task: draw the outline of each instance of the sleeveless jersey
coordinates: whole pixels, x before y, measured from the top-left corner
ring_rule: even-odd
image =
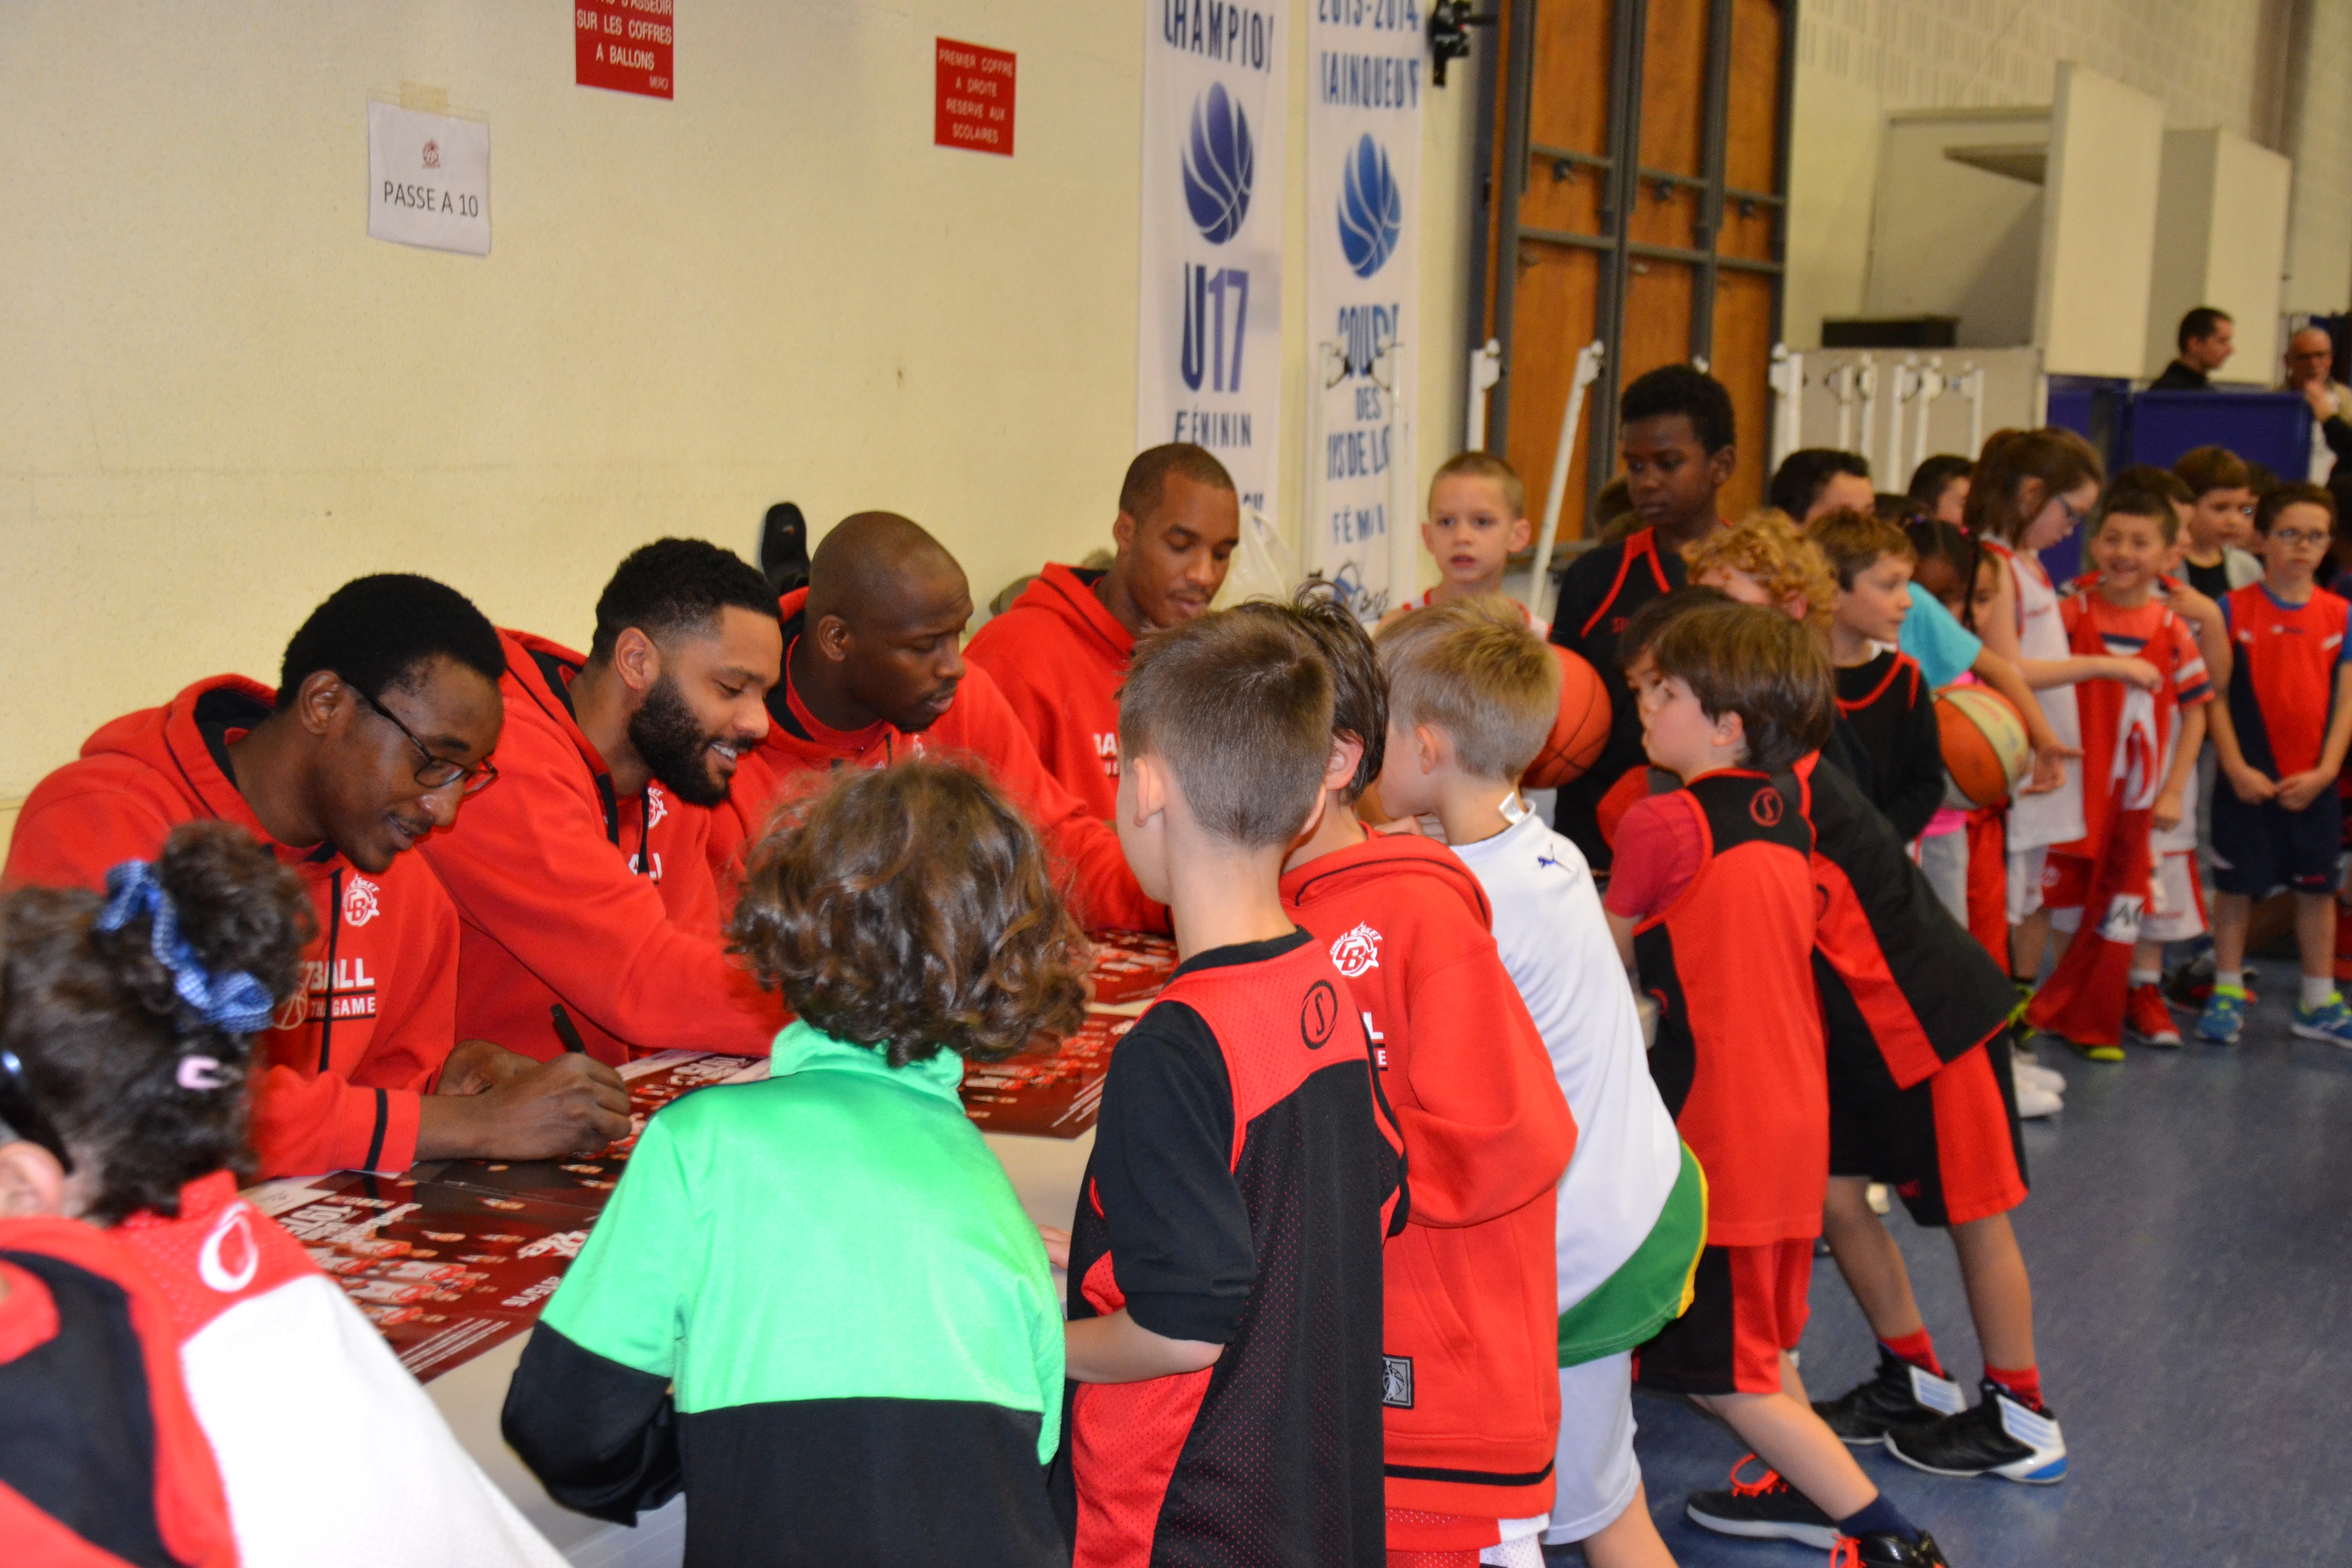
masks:
[[[1402,1142],[1377,1096],[1367,1036],[1343,979],[1317,940],[1260,961],[1180,971],[1118,1049],[1167,1047],[1147,1029],[1162,1009],[1188,1012],[1213,1036],[1230,1089],[1233,1135],[1229,1169],[1248,1212],[1257,1266],[1236,1328],[1213,1368],[1127,1384],[1076,1384],[1069,1428],[1076,1510],[1075,1560],[1079,1568],[1134,1568],[1166,1560],[1202,1565],[1311,1562],[1343,1568],[1380,1568],[1384,1562],[1382,1241],[1402,1204]],[[1071,1242],[1072,1318],[1108,1315],[1126,1305],[1091,1159]],[[1157,1259],[1129,1265],[1146,1276]]]
[[[1636,927],[1634,947],[1642,985],[1660,1008],[1650,1065],[1664,1100],[1708,1178],[1710,1246],[1754,1246],[1818,1235],[1828,1168],[1826,1067],[1823,1026],[1811,968],[1819,899],[1810,865],[1814,838],[1793,781],[1743,769],[1705,774],[1683,791],[1698,818],[1708,858],[1674,902]]]
[[[2059,661],[2073,656],[2068,636],[2062,620],[2059,597],[2037,557],[1989,539],[1983,544],[2008,570],[2015,591],[2020,657],[2025,660]],[[2049,793],[2014,795],[2010,805],[2007,830],[2009,848],[2012,853],[2080,839],[2084,830],[2079,779],[2071,769],[2067,786]],[[2062,744],[2079,748],[2081,741],[2075,689],[2069,684],[2037,690],[2036,700]]]

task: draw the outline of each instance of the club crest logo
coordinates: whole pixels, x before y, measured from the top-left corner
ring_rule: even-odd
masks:
[[[1396,248],[1402,231],[1402,196],[1384,150],[1366,132],[1347,159],[1338,212],[1339,233],[1343,254],[1349,268],[1358,277],[1368,279],[1379,271]]]
[[[1360,923],[1333,942],[1330,952],[1333,963],[1346,978],[1354,979],[1378,966],[1381,934],[1365,923]]]
[[[667,812],[666,798],[658,784],[647,784],[645,797],[646,826],[649,830],[657,826],[666,818]]]
[[[1335,989],[1326,980],[1318,980],[1309,988],[1302,1003],[1300,1024],[1303,1041],[1310,1050],[1319,1049],[1332,1038],[1339,1015],[1339,1006]]]
[[[380,914],[379,887],[365,878],[354,875],[345,887],[342,900],[342,920],[345,924],[355,927],[366,925]]]
[[[428,169],[436,169],[441,166],[440,151],[436,141],[427,140],[422,146],[422,167]]]
[[[1181,160],[1181,174],[1187,205],[1192,220],[1209,244],[1223,244],[1233,238],[1245,221],[1254,181],[1254,147],[1246,116],[1219,82],[1196,100]]]
[[[1751,798],[1748,809],[1752,819],[1759,825],[1768,828],[1778,826],[1782,820],[1785,807],[1782,797],[1776,788],[1768,784],[1758,790]]]
[[[249,1286],[257,1273],[260,1260],[258,1247],[249,1217],[252,1211],[241,1201],[226,1210],[199,1247],[198,1272],[204,1283],[217,1293],[233,1294]]]

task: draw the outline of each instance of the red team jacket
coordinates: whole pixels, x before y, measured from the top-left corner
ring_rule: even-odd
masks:
[[[1372,836],[1360,845],[1321,857],[1284,875],[1281,893],[1301,924],[1318,935],[1363,1015],[1381,1087],[1403,1136],[1411,1191],[1407,1226],[1384,1250],[1385,1354],[1410,1364],[1411,1403],[1384,1409],[1388,1507],[1492,1520],[1530,1517],[1549,1508],[1558,1419],[1555,1192],[1575,1147],[1576,1130],[1541,1039],[1488,934],[1492,910],[1476,879],[1450,850],[1416,836]]]
[[[706,845],[713,813],[672,798],[656,784],[625,800],[614,797],[608,767],[576,723],[567,691],[583,657],[531,634],[500,631],[509,666],[499,683],[507,721],[496,755],[499,781],[467,801],[456,826],[423,846],[463,921],[456,1001],[459,1032],[544,1060],[562,1051],[550,1007],[563,1004],[593,1057],[617,1065],[637,1053],[673,1047],[761,1056],[782,1024],[782,1011],[725,952]]]
[[[949,710],[923,731],[909,733],[883,721],[854,733],[832,730],[816,720],[790,688],[791,652],[801,632],[806,589],[785,595],[781,602],[785,644],[784,679],[769,702],[777,718],[762,743],[741,761],[728,804],[713,812],[709,847],[711,866],[720,883],[730,886],[740,875],[742,851],[760,834],[777,803],[803,782],[842,765],[879,767],[909,754],[972,762],[1026,814],[1045,845],[1068,868],[1073,912],[1087,928],[1168,931],[1167,909],[1144,896],[1127,865],[1112,827],[1049,774],[1011,706],[984,668],[969,666]]]
[[[85,742],[79,758],[47,776],[28,797],[16,829],[0,885],[75,886],[102,890],[108,868],[125,859],[152,859],[174,825],[200,818],[224,819],[246,829],[302,879],[320,930],[305,954],[304,994],[282,1006],[272,1028],[256,1038],[251,1133],[264,1175],[313,1173],[343,1168],[397,1172],[414,1163],[421,1106],[456,1039],[458,920],[430,868],[404,854],[381,876],[364,875],[329,846],[287,846],[272,842],[222,765],[223,748],[269,714],[273,690],[236,676],[199,680],[162,708],[131,713],[102,727]]]
[[[1105,608],[1092,589],[1103,573],[1048,563],[1012,605],[981,628],[965,649],[967,659],[988,672],[1034,743],[1042,765],[1097,818],[1108,819],[1114,812],[1118,778],[1118,692],[1132,655],[1135,637]]]

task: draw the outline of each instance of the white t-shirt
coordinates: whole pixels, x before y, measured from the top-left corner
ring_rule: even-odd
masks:
[[[1557,1223],[1558,1305],[1563,1312],[1585,1298],[1624,1263],[1654,1228],[1681,1171],[1680,1139],[1650,1076],[1637,1008],[1587,863],[1575,846],[1530,811],[1500,835],[1454,849],[1482,884],[1493,907],[1493,932],[1505,964],[1539,1030],[1579,1131],[1575,1152],[1559,1188]]]

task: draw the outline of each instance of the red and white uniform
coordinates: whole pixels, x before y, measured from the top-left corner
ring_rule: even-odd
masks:
[[[2054,587],[2037,556],[1989,539],[1983,545],[2009,572],[2014,589],[2020,656],[2028,660],[2060,661],[2073,654]],[[2015,795],[2010,804],[2006,844],[2011,857],[2081,838],[2084,830],[2079,769],[2069,768],[2065,786],[2049,793]],[[2061,745],[2075,748],[2082,744],[2075,687],[2068,685],[2042,689],[2035,697]],[[2013,868],[2011,901],[2020,896]],[[2040,866],[2031,868],[2038,887]]]
[[[1133,652],[1135,637],[1108,611],[1093,590],[1104,573],[1048,563],[1010,607],[982,626],[964,650],[968,661],[986,669],[1034,744],[1043,767],[1097,817],[1108,820],[1114,812],[1118,772],[1117,695]]]
[[[69,886],[102,891],[109,868],[126,859],[153,859],[173,826],[206,817],[242,826],[303,880],[320,931],[305,952],[302,993],[281,1006],[271,1028],[256,1038],[251,1134],[264,1175],[314,1173],[338,1169],[401,1170],[415,1163],[421,1095],[430,1091],[456,1039],[458,925],[448,899],[424,860],[404,853],[381,875],[363,874],[328,845],[288,846],[272,841],[227,773],[227,747],[271,712],[275,692],[243,677],[221,676],[196,682],[163,707],[131,713],[103,726],[86,742],[79,756],[37,784],[18,820],[0,886]]]

